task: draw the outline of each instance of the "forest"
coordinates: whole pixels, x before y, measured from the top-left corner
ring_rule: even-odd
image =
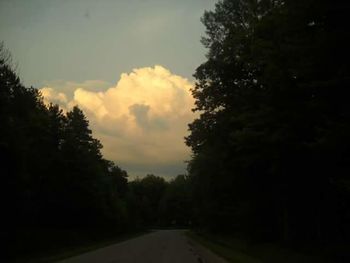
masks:
[[[295,0],[291,1],[245,1],[226,0],[217,2],[215,10],[206,12],[202,19],[206,29],[206,36],[201,41],[208,50],[207,61],[197,68],[195,75],[197,81],[193,93],[196,100],[196,111],[200,112],[200,117],[189,125],[191,134],[186,138],[186,144],[192,148],[193,157],[189,163],[189,174],[193,185],[194,211],[199,225],[212,231],[247,237],[252,240],[277,242],[289,245],[318,244],[325,247],[349,242],[350,234],[350,142],[349,138],[350,127],[349,88],[350,80],[349,55],[350,33],[348,26],[349,3],[338,1]]]
[[[90,241],[109,238],[130,232],[137,232],[154,226],[163,227],[188,226],[190,206],[188,183],[188,176],[180,175],[168,182],[163,178],[150,174],[142,178],[128,182],[128,174],[114,163],[103,158],[101,151],[102,145],[97,139],[93,138],[89,123],[84,114],[77,106],[66,113],[55,104],[45,105],[39,91],[34,88],[27,88],[22,85],[12,65],[10,54],[2,44],[0,48],[0,121],[1,125],[0,138],[3,214],[2,240],[7,240],[8,258],[39,253],[57,247],[74,246]]]
[[[76,107],[65,113],[58,105],[44,103],[41,94],[36,88],[23,86],[4,43],[0,47],[0,153],[2,184],[2,239],[7,240],[9,257],[37,253],[61,246],[73,246],[87,240],[94,240],[157,227],[182,227],[195,229],[200,232],[239,237],[257,242],[271,242],[293,247],[312,244],[321,247],[349,244],[350,238],[350,89],[350,35],[348,19],[350,4],[345,1],[315,0],[219,0],[214,10],[205,12],[201,20],[206,29],[202,42],[207,49],[206,61],[198,67],[194,75],[196,82],[192,92],[199,117],[189,124],[189,133],[184,142],[193,150],[188,165],[188,174],[180,175],[169,181],[152,174],[133,180],[128,180],[128,173],[115,163],[104,158],[101,153],[102,145],[92,134],[89,123],[82,110]],[[29,237],[33,245],[24,244]]]

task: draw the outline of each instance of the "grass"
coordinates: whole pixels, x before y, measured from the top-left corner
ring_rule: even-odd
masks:
[[[187,235],[191,238],[227,260],[227,261],[237,263],[311,263],[315,262],[320,263],[324,262],[320,256],[311,256],[302,254],[290,249],[282,247],[277,244],[271,243],[251,243],[243,240],[230,237],[218,236],[197,233],[193,231],[188,231]]]
[[[206,247],[210,250],[214,252],[216,254],[224,258],[230,262],[239,263],[261,263],[263,262],[259,260],[248,255],[244,253],[239,249],[242,245],[243,244],[231,244],[231,246],[227,245],[229,244],[224,244],[218,240],[214,240],[211,238],[209,238],[199,234],[192,231],[187,231],[186,234],[189,237],[200,244]]]
[[[122,242],[126,240],[150,233],[150,231],[140,231],[140,232],[124,234],[113,238],[104,239],[92,241],[84,244],[79,245],[72,247],[68,247],[52,249],[43,253],[39,254],[16,259],[14,262],[19,263],[45,263],[54,262],[78,255],[101,248],[118,243]]]

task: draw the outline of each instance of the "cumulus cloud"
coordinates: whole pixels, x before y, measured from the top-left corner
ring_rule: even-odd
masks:
[[[50,87],[44,87],[40,89],[40,91],[44,99],[44,103],[47,104],[52,103],[61,105],[65,110],[68,103],[68,101],[67,96],[62,92],[60,92]]]
[[[103,152],[106,158],[113,160],[127,167],[135,166],[142,167],[159,165],[163,167],[167,165],[172,166],[178,164],[183,166],[183,161],[189,159],[189,150],[184,144],[184,138],[187,134],[187,124],[193,120],[194,116],[191,110],[195,103],[190,91],[192,84],[187,79],[173,74],[162,66],[155,66],[135,69],[130,74],[122,74],[116,86],[101,90],[77,85],[70,100],[59,88],[44,87],[41,91],[46,100],[51,100],[66,108],[76,104],[83,109],[88,118],[95,137],[101,140],[104,146]]]
[[[111,83],[105,81],[99,80],[87,80],[83,82],[66,81],[62,80],[56,80],[54,81],[44,81],[43,84],[44,87],[49,88],[57,92],[63,93],[67,98],[67,99],[71,100],[72,99],[74,95],[74,91],[80,88],[90,91],[102,91],[106,90],[111,87]]]

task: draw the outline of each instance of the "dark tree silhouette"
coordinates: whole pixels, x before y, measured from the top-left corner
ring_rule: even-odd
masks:
[[[200,225],[210,230],[238,233],[265,240],[302,241],[318,241],[329,242],[349,239],[349,153],[350,109],[346,99],[349,94],[349,33],[346,24],[346,18],[349,11],[349,4],[341,2],[305,0],[301,1],[272,1],[224,0],[217,3],[214,11],[206,12],[203,17],[207,35],[202,42],[208,48],[207,61],[198,67],[195,74],[197,81],[193,94],[196,99],[196,110],[200,112],[200,117],[189,125],[191,134],[186,138],[186,143],[192,148],[193,157],[189,164],[189,170],[194,189],[195,209]]]
[[[146,227],[159,225],[166,226],[174,226],[173,221],[189,222],[188,179],[182,176],[169,183],[161,177],[150,175],[128,183],[128,173],[114,163],[103,158],[101,153],[102,145],[92,134],[88,121],[82,110],[76,106],[66,113],[54,104],[45,105],[39,91],[33,88],[27,88],[22,85],[11,63],[11,56],[1,43],[0,50],[0,157],[1,164],[3,215],[5,221],[1,234],[3,239],[7,241],[9,255],[5,255],[6,262],[57,248],[79,246],[96,240],[109,238],[127,231],[140,231]]]
[[[168,183],[163,195],[160,200],[159,205],[159,218],[161,226],[184,227],[190,227],[192,223],[192,205],[191,200],[190,185],[188,177],[184,175],[179,175]]]
[[[0,50],[0,158],[3,192],[2,190],[3,213],[5,221],[4,230],[0,232],[10,247],[5,250],[13,256],[18,257],[22,254],[35,253],[55,247],[80,244],[98,237],[109,236],[132,229],[128,215],[128,206],[125,200],[128,191],[127,180],[127,173],[112,162],[103,159],[101,152],[102,144],[92,136],[88,121],[82,111],[77,106],[65,114],[57,105],[45,105],[38,89],[23,87],[11,63],[11,56],[2,43]],[[31,236],[31,244],[27,242],[27,236]]]

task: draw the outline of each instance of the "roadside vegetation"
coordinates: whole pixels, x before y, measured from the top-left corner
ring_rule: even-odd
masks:
[[[314,263],[333,262],[330,255],[327,255],[327,251],[314,250],[310,250],[310,246],[307,251],[298,250],[275,243],[268,243],[254,242],[230,236],[214,235],[215,234],[202,233],[194,231],[189,231],[185,234],[190,238],[209,249],[218,255],[232,263],[275,263]]]
[[[54,262],[68,258],[99,249],[105,247],[119,243],[145,234],[150,233],[150,231],[140,231],[135,233],[126,233],[116,236],[108,238],[105,237],[93,240],[91,239],[82,239],[74,245],[70,246],[65,246],[53,248],[49,250],[43,250],[39,253],[23,255],[23,256],[17,258],[15,262],[18,263],[41,263]]]
[[[179,175],[169,182],[153,174],[129,182],[127,172],[116,163],[105,159],[101,154],[102,144],[92,134],[88,120],[81,109],[74,107],[65,112],[56,104],[46,105],[38,89],[23,86],[11,60],[11,56],[4,46],[0,44],[0,159],[2,187],[2,223],[1,238],[6,241],[6,263],[55,251],[63,251],[95,244],[154,227],[188,227],[200,232],[191,236],[233,262],[322,262],[321,257],[327,262],[350,262],[350,102],[350,32],[348,26],[350,4],[345,1],[317,0],[220,0],[212,11],[205,12],[202,21],[206,29],[202,42],[207,49],[207,60],[195,71],[196,84],[192,91],[198,118],[189,124],[189,136],[184,140],[193,152],[188,163],[188,175]]]
[[[215,240],[223,236],[248,240],[255,245],[246,253],[270,256],[266,262],[274,262],[275,248],[286,248],[285,253],[290,250],[333,254],[332,262],[349,262],[350,220],[350,105],[347,99],[350,94],[350,51],[350,32],[347,27],[350,4],[342,1],[318,0],[222,0],[217,2],[214,10],[205,12],[202,21],[206,29],[202,42],[207,49],[207,59],[195,71],[196,84],[192,92],[199,117],[189,125],[190,135],[185,139],[193,154],[188,167],[189,177],[192,185],[194,217],[198,228]],[[288,262],[282,258],[279,262]]]
[[[92,134],[89,123],[82,110],[75,106],[66,113],[57,105],[52,104],[46,105],[38,89],[23,86],[12,64],[11,55],[1,43],[0,52],[0,153],[2,184],[2,213],[4,222],[1,237],[6,243],[5,253],[6,262],[58,253],[86,247],[131,234],[138,233],[155,226],[169,227],[188,226],[190,215],[190,201],[187,176],[181,174],[168,182],[159,176],[149,175],[129,182],[127,172],[111,161],[105,159],[101,154],[102,144]]]

